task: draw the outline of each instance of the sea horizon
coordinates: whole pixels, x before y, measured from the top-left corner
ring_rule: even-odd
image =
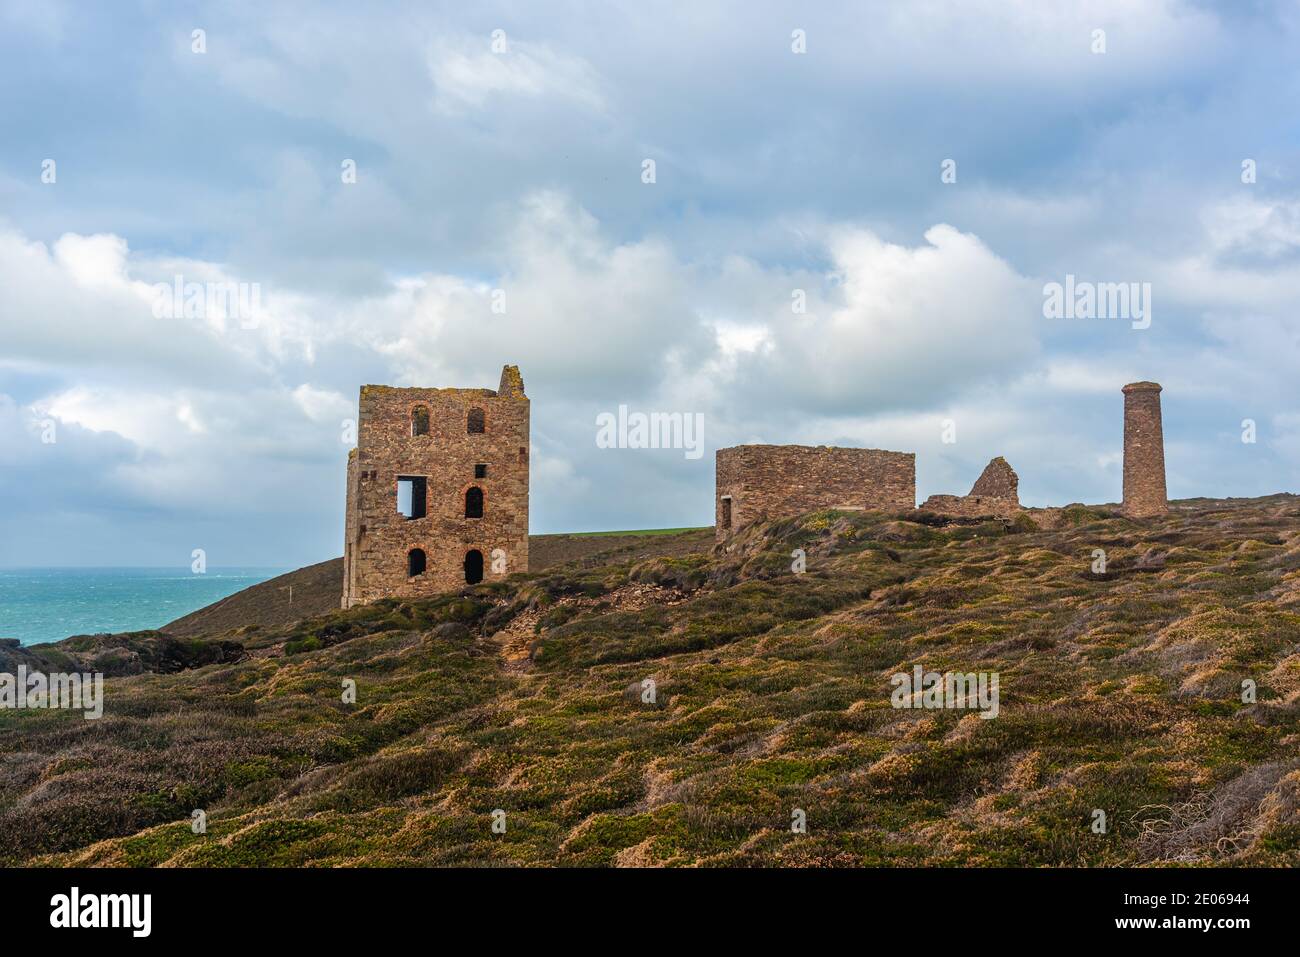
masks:
[[[157,628],[248,587],[292,570],[281,566],[211,566],[203,573],[194,573],[189,564],[169,566],[0,566],[0,639],[18,639],[21,646],[56,641],[76,635],[148,630]]]

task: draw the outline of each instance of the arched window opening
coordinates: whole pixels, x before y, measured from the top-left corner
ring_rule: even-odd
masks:
[[[471,487],[466,491],[465,498],[465,518],[483,518],[484,497],[482,489],[478,487]]]
[[[464,560],[464,571],[466,584],[474,584],[481,582],[483,577],[483,554],[477,549],[468,551]]]
[[[426,554],[421,548],[416,548],[409,551],[408,556],[408,577],[415,577],[423,574],[426,568]]]
[[[429,412],[426,406],[421,405],[414,408],[411,415],[411,432],[412,436],[416,436],[427,435],[429,431]]]
[[[485,414],[483,409],[477,408],[473,408],[469,410],[467,417],[467,433],[474,434],[481,434],[485,432]]]

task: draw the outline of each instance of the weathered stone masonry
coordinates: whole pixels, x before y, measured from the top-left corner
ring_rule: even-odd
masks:
[[[880,450],[821,446],[773,445],[742,445],[718,450],[716,457],[716,537],[722,539],[741,526],[758,520],[793,516],[816,508],[869,509],[905,511],[915,508],[915,454]]]
[[[921,510],[947,516],[966,517],[1014,517],[1021,509],[1018,499],[1018,476],[1005,459],[999,456],[991,460],[977,480],[968,495],[962,496],[939,494],[931,496],[920,505]]]
[[[344,608],[386,597],[422,597],[461,587],[468,581],[497,578],[528,568],[529,401],[517,366],[505,366],[498,389],[408,388],[368,385],[360,389],[357,447],[348,458],[343,603]],[[409,480],[414,505],[411,518],[398,511],[398,480]],[[505,560],[504,570],[494,570],[493,551]]]
[[[915,496],[915,456],[911,453],[829,447],[747,445],[718,450],[716,462],[716,538],[723,539],[741,527],[760,520],[789,517],[820,508],[863,509],[904,512],[913,508]],[[1133,518],[1155,517],[1168,513],[1160,399],[1161,386],[1154,382],[1137,382],[1124,386],[1123,512]],[[1062,519],[1063,508],[1025,509],[1018,499],[1018,475],[1001,455],[990,461],[967,495],[932,494],[917,510],[945,519],[1016,519],[1028,511],[1039,527],[1052,527]]]
[[[1124,385],[1123,490],[1123,509],[1126,515],[1135,518],[1163,515],[1168,511],[1160,397],[1162,387],[1154,382],[1144,381]]]

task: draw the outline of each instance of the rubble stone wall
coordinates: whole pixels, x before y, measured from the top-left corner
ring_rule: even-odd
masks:
[[[716,534],[719,539],[754,521],[786,517],[821,508],[864,510],[909,511],[915,507],[915,454],[880,450],[822,446],[770,445],[743,445],[718,450],[716,457]],[[730,527],[726,524],[729,507]]]
[[[467,557],[472,550],[480,553],[484,581],[528,569],[529,404],[517,366],[504,367],[499,389],[401,388],[379,385],[361,387],[356,447],[348,457],[343,608],[387,597],[424,597],[465,586]],[[424,517],[409,518],[398,511],[398,478],[423,478],[426,488]],[[466,496],[473,487],[482,491],[482,517],[466,517]],[[424,550],[426,570],[411,577],[407,558],[413,549]],[[468,431],[482,412],[482,432]],[[414,423],[427,421],[427,431],[417,435]]]

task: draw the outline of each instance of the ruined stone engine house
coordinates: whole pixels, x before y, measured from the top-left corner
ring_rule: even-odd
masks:
[[[916,511],[929,518],[957,520],[1001,519],[1011,521],[1028,511],[1044,522],[1058,521],[1062,508],[1027,509],[1019,503],[1019,477],[1003,456],[992,458],[967,495],[937,494],[915,507],[915,454],[843,447],[752,444],[719,449],[716,454],[715,501],[715,537],[721,541],[741,528],[759,520],[792,517],[814,509],[873,510],[901,513]],[[1131,518],[1157,517],[1168,513],[1159,384],[1146,381],[1124,385],[1123,480],[1123,513]]]
[[[518,367],[504,366],[498,389],[361,387],[356,447],[348,455],[343,608],[386,598],[426,597],[528,570],[530,405]],[[1002,456],[992,459],[967,495],[934,494],[917,508],[915,453],[844,447],[752,444],[716,450],[715,535],[720,541],[755,521],[796,516],[815,509],[875,510],[962,521],[996,518],[1012,522],[1028,511],[1044,522],[1057,519],[1062,508],[1026,508],[1019,503],[1017,474]],[[1132,518],[1147,518],[1168,513],[1159,384],[1141,381],[1124,386],[1123,513]]]
[[[528,569],[529,405],[519,368],[504,366],[498,389],[412,388],[366,385],[360,389],[357,446],[349,455],[347,475],[343,608],[387,597],[423,597]]]
[[[773,445],[740,445],[716,451],[716,537],[721,540],[737,529],[761,518],[791,517],[816,508],[901,511],[915,507],[915,454],[882,450],[823,446]]]

